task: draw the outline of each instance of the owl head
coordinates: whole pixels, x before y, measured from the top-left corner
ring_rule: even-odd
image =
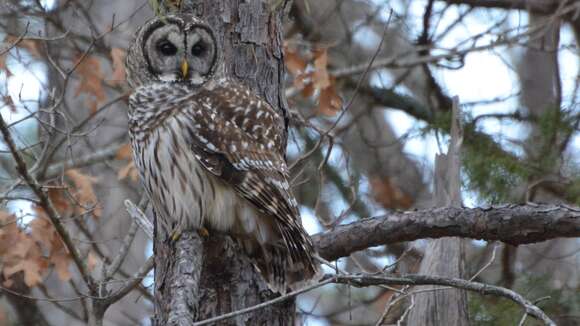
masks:
[[[188,83],[194,86],[204,84],[214,73],[218,56],[217,43],[212,29],[203,21],[192,15],[173,15],[153,18],[138,29],[135,40],[127,52],[126,62],[127,80],[130,86],[134,88],[152,82]]]

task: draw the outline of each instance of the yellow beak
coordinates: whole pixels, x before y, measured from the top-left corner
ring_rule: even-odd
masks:
[[[182,78],[184,79],[188,77],[187,76],[189,71],[189,66],[186,60],[184,60],[181,65]]]

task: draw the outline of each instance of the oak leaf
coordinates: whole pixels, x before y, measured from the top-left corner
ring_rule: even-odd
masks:
[[[53,263],[58,276],[61,281],[66,281],[70,280],[72,276],[69,270],[70,262],[70,255],[63,253],[56,253],[58,254],[53,254],[50,258],[51,263]]]
[[[408,195],[401,190],[397,185],[392,182],[390,178],[386,177],[375,177],[370,179],[370,183],[373,193],[375,200],[385,208],[389,208],[406,209],[410,208],[413,203],[413,199]]]
[[[288,70],[292,75],[296,77],[304,72],[307,66],[307,62],[301,57],[298,52],[292,49],[287,46],[285,46],[284,50],[285,54],[284,58],[286,66]]]
[[[50,251],[52,249],[52,245],[53,239],[57,236],[55,232],[56,232],[51,223],[48,219],[43,216],[38,216],[29,223],[31,231],[30,233],[31,237],[45,248]]]
[[[328,61],[327,48],[321,48],[323,49],[318,49],[314,51],[314,68],[315,68],[313,76],[313,83],[315,88],[322,90],[328,88],[330,85],[330,80],[328,70],[327,72]]]
[[[54,237],[52,244],[52,248],[51,252],[49,256],[49,261],[54,267],[60,280],[64,281],[68,281],[72,276],[69,270],[69,266],[71,261],[71,258],[66,249],[60,237]]]
[[[8,43],[8,46],[17,42],[19,42],[15,45],[20,48],[26,49],[32,56],[37,58],[41,58],[42,56],[40,52],[39,45],[38,41],[34,40],[30,40],[24,39],[18,41],[19,37],[11,35],[9,35],[4,39],[4,43]]]
[[[294,77],[293,82],[294,87],[299,90],[302,90],[308,86],[311,85],[312,73],[304,73],[298,75]]]
[[[5,211],[0,210],[0,223],[2,226],[6,223],[10,222],[14,219],[14,215]],[[2,230],[0,227],[0,231]]]
[[[136,182],[138,179],[138,172],[135,166],[133,161],[131,161],[124,167],[118,171],[118,179],[121,180],[125,179],[130,176],[131,181]]]
[[[76,189],[75,196],[81,205],[86,206],[94,207],[93,214],[97,217],[101,217],[102,209],[98,203],[98,200],[93,188],[93,186],[98,180],[97,178],[83,174],[79,171],[75,169],[70,169],[65,172],[66,176],[71,179]],[[81,207],[80,214],[84,213]]]
[[[118,160],[131,160],[132,158],[132,149],[130,144],[128,143],[119,148],[116,153],[115,158]]]
[[[96,266],[98,262],[98,258],[97,257],[94,253],[93,251],[90,251],[88,255],[87,262],[87,268],[89,272],[93,271]]]
[[[3,102],[3,105],[8,106],[11,112],[15,113],[17,110],[12,98],[10,95],[5,95],[3,96],[2,97],[1,102]]]
[[[108,82],[111,85],[118,85],[125,81],[126,77],[125,74],[124,59],[126,54],[124,50],[119,48],[112,48],[111,50],[112,68],[113,70],[111,78]]]
[[[10,255],[14,257],[25,258],[26,258],[29,252],[35,244],[31,239],[24,236],[22,236],[21,240],[15,243],[11,249]]]
[[[67,215],[72,213],[72,206],[70,202],[69,198],[67,198],[66,192],[64,189],[56,188],[48,188],[48,195],[52,202],[55,208],[59,213],[61,215]],[[46,213],[42,207],[34,206],[35,210],[38,216],[42,216],[46,217]]]
[[[4,70],[6,73],[7,77],[11,76],[12,74],[12,73],[9,69],[6,63],[7,55],[7,53],[0,55],[0,70]]]
[[[21,235],[21,231],[18,227],[15,215],[2,211],[0,211],[0,256],[4,257],[11,252],[12,247],[20,240]]]
[[[37,260],[29,259],[22,259],[16,264],[12,266],[8,266],[4,268],[3,272],[5,278],[8,278],[14,274],[22,271],[24,274],[24,280],[25,284],[29,287],[33,287],[42,281],[42,277],[41,275],[43,270],[41,265]]]
[[[14,281],[12,279],[6,278],[5,279],[2,283],[3,286],[7,288],[11,288],[14,283]]]
[[[331,80],[330,85],[320,91],[319,98],[319,103],[318,112],[324,115],[329,116],[333,116],[337,114],[341,110],[342,106],[342,99],[338,94],[335,87],[333,78]]]
[[[101,82],[103,79],[103,74],[101,70],[101,64],[99,58],[88,55],[86,56],[82,56],[77,60],[81,60],[76,68],[76,72],[80,77],[80,81],[75,94],[77,96],[82,93],[85,93],[92,96],[92,99],[88,97],[85,103],[90,109],[92,113],[96,112],[98,103],[100,103],[106,100],[106,96],[105,91]]]

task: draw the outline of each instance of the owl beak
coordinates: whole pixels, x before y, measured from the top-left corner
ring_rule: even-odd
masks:
[[[184,60],[181,65],[182,78],[185,79],[187,78],[189,70],[189,66],[186,60]]]

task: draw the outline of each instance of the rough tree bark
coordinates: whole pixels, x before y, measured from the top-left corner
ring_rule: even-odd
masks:
[[[422,293],[416,296],[415,307],[409,316],[409,325],[445,325],[456,326],[469,325],[467,298],[465,291],[455,289],[442,291],[433,291]],[[437,206],[449,206],[459,208],[462,203],[460,188],[461,183],[460,174],[461,163],[460,158],[460,149],[463,138],[458,100],[455,97],[453,107],[453,117],[450,143],[447,155],[443,154],[436,156],[435,189],[435,202]],[[465,240],[458,238],[443,238],[430,241],[426,250],[425,255],[421,263],[419,274],[462,278],[464,273]]]
[[[176,243],[163,242],[158,237],[155,241],[155,312],[154,325],[189,325],[194,320],[201,320],[256,304],[274,297],[258,273],[236,243],[227,236],[211,232],[209,237],[201,238],[195,231],[184,233]],[[206,20],[213,28],[219,43],[228,76],[245,84],[286,115],[286,107],[283,89],[284,73],[282,27],[282,17],[287,1],[274,2],[265,0],[188,0],[182,2],[180,11],[194,14]],[[291,300],[281,304],[271,306],[257,312],[248,314],[229,320],[226,324],[245,325],[290,325],[294,323],[295,307]]]
[[[501,241],[515,246],[524,244],[537,243],[558,238],[580,238],[580,209],[563,205],[538,205],[534,204],[522,205],[512,204],[479,208],[463,208],[447,207],[413,211],[392,212],[386,215],[367,218],[349,224],[337,226],[331,230],[317,234],[312,237],[320,256],[327,260],[332,261],[370,247],[429,238],[457,237],[491,241]]]

